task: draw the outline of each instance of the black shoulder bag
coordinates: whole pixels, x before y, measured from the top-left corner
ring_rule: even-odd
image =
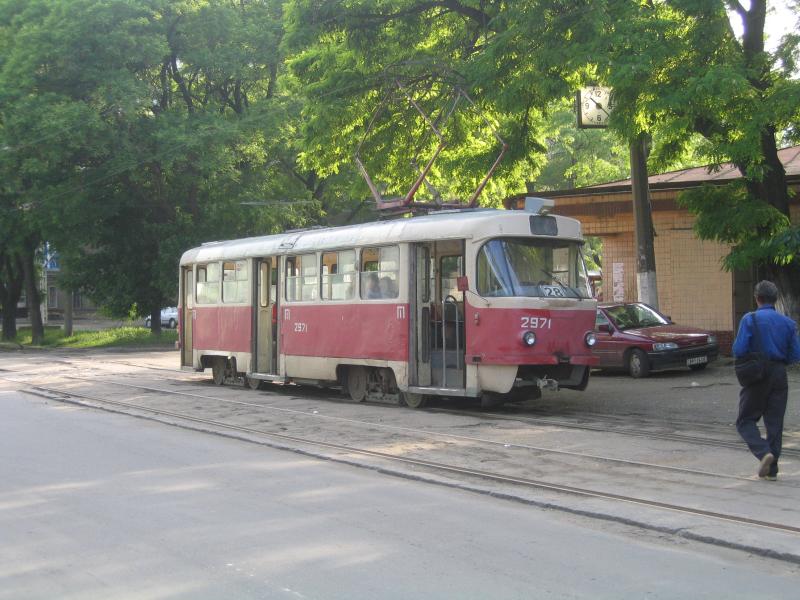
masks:
[[[735,358],[734,368],[737,378],[741,386],[746,387],[753,385],[761,381],[766,377],[768,361],[766,354],[761,351],[763,347],[755,313],[751,313],[756,351],[746,353],[740,357]]]

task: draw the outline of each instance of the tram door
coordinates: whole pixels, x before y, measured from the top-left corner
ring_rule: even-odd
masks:
[[[431,344],[432,322],[431,308],[432,300],[432,272],[431,274],[433,247],[433,243],[415,244],[412,273],[413,277],[413,283],[411,291],[412,307],[412,351],[411,362],[413,374],[412,381],[416,386],[430,386],[432,382],[431,377]]]
[[[181,304],[182,308],[181,345],[181,362],[182,366],[193,366],[193,348],[192,335],[194,307],[193,303],[194,289],[193,267],[182,268],[182,300]]]
[[[252,371],[267,374],[275,374],[277,370],[277,302],[278,278],[277,257],[267,257],[256,261],[257,283],[255,320],[254,347],[255,364]]]
[[[414,287],[412,298],[415,303],[413,308],[415,341],[413,346],[416,351],[412,359],[412,370],[416,375],[416,385],[455,389],[462,389],[465,385],[465,337],[463,295],[457,288],[457,280],[464,272],[463,242],[459,240],[422,243],[415,244]]]

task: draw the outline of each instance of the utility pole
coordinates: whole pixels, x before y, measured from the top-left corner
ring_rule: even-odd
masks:
[[[649,136],[642,132],[630,143],[631,182],[632,186],[636,255],[638,300],[648,304],[658,310],[658,299],[654,242],[654,232],[646,162],[649,151]]]
[[[636,255],[637,287],[638,300],[658,309],[658,299],[654,242],[654,236],[646,159],[649,153],[649,135],[641,132],[630,143],[630,156]],[[607,127],[614,109],[613,89],[605,86],[593,85],[578,90],[576,94],[576,114],[578,127],[586,129]]]

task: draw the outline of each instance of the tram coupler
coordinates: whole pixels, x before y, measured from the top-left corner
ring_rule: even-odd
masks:
[[[536,379],[536,385],[542,390],[559,391],[559,384],[557,380],[545,377]]]

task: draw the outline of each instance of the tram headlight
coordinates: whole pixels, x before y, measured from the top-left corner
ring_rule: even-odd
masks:
[[[522,342],[524,346],[531,347],[536,343],[536,337],[533,331],[526,331],[522,337]]]
[[[584,340],[586,345],[591,348],[592,347],[596,344],[597,339],[595,333],[590,331],[590,332],[586,333]]]

